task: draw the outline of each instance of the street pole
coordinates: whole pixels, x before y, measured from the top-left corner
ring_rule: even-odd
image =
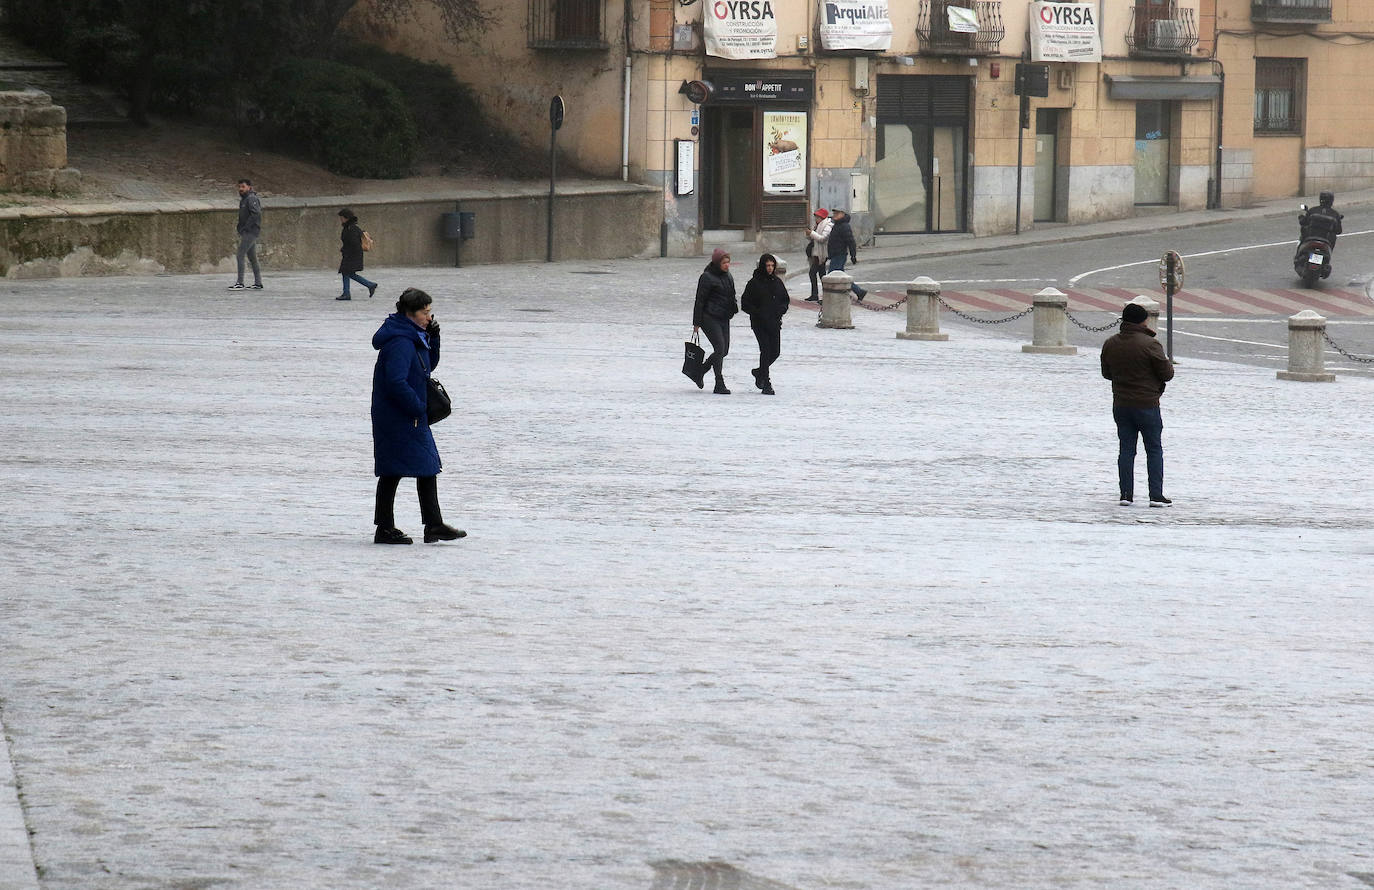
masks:
[[[1177,255],[1171,250],[1166,255],[1166,350],[1169,360],[1173,361],[1173,299],[1177,283],[1176,272]]]
[[[546,227],[547,234],[546,255],[546,262],[553,262],[555,184],[556,178],[556,135],[563,123],[565,112],[565,104],[561,96],[556,95],[551,101],[549,115],[551,128],[549,165],[550,177]]]
[[[1015,219],[1015,234],[1019,235],[1021,231],[1022,184],[1023,170],[1023,153],[1024,131],[1029,121],[1029,97],[1023,93],[1020,97],[1017,162],[1016,183]]]

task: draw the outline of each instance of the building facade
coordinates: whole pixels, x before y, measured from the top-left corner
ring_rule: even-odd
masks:
[[[394,25],[382,43],[393,50],[450,65],[506,124],[531,139],[549,140],[548,103],[561,94],[567,109],[557,146],[581,169],[663,188],[662,249],[673,256],[699,253],[705,238],[754,240],[761,248],[796,249],[814,206],[847,208],[861,237],[891,233],[1004,233],[1050,223],[1082,223],[1164,211],[1240,205],[1254,199],[1374,185],[1374,109],[1348,100],[1351,85],[1374,79],[1359,67],[1374,48],[1342,37],[1374,31],[1374,3],[1351,0],[1088,0],[1072,3],[987,0],[528,0],[492,7],[494,25],[478,43],[453,45],[434,19]],[[1016,86],[1021,65],[1027,88]]]

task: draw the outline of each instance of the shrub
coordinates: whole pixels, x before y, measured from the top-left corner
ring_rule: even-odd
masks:
[[[444,169],[462,168],[509,175],[528,169],[541,169],[543,155],[526,147],[507,130],[493,123],[482,109],[471,88],[457,80],[450,69],[440,64],[424,62],[367,44],[343,43],[334,51],[335,59],[366,70],[398,87],[422,135],[419,157]]]
[[[285,62],[271,72],[259,97],[267,136],[286,150],[302,153],[336,174],[366,178],[399,178],[408,175],[414,162],[418,141],[416,126],[399,91],[380,77],[351,66],[320,59],[296,59]]]

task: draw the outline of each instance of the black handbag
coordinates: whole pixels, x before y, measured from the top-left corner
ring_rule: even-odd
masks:
[[[451,400],[443,384],[433,377],[429,377],[426,382],[427,396],[427,404],[426,408],[428,421],[430,425],[437,423],[448,417],[452,412],[452,405]]]
[[[697,383],[704,376],[706,368],[705,363],[705,351],[699,344],[699,335],[694,333],[692,339],[684,342],[684,358],[681,372]]]

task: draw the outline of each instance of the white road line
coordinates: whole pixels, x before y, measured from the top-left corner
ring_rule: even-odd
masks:
[[[1180,336],[1188,336],[1208,340],[1241,344],[1257,346],[1274,349],[1287,350],[1287,344],[1276,344],[1232,338],[1215,336],[1186,331],[1182,331],[1175,329],[1173,333]]]
[[[1247,245],[1181,255],[1185,259],[1214,255],[1246,250],[1270,248],[1280,246],[1294,245],[1298,243],[1297,239],[1285,241],[1251,245]],[[1111,271],[1143,265],[1158,265],[1159,259],[1150,259],[1101,268],[1085,272],[1073,277],[1068,280],[1068,285],[1073,286],[1082,279],[1088,276]],[[1340,238],[1345,238],[1374,233],[1373,229],[1341,234]]]
[[[949,279],[941,280],[940,284],[999,284],[1020,283],[1053,284],[1056,279],[1033,278],[1035,279],[1010,278],[1006,279]],[[877,286],[888,285],[897,285],[904,286],[910,283],[910,279],[899,281],[874,281],[864,280],[864,284]]]

